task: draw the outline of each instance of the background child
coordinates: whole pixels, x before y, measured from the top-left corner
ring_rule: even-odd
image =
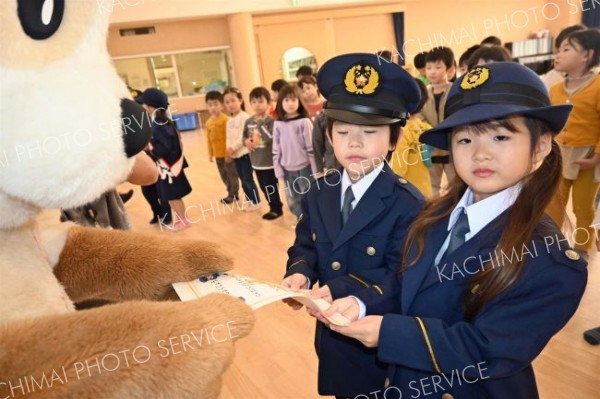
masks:
[[[297,226],[295,243],[288,251],[287,270],[283,284],[295,290],[308,287],[317,283],[328,288],[330,297],[338,298],[368,285],[381,281],[387,273],[393,273],[399,262],[400,249],[405,233],[421,206],[422,197],[412,185],[394,174],[386,163],[396,144],[407,114],[419,104],[419,90],[413,78],[396,63],[379,63],[377,54],[348,54],[333,58],[323,65],[318,76],[319,85],[328,101],[323,112],[328,117],[327,132],[342,170],[334,170],[316,183],[302,199],[302,217]],[[363,349],[360,344],[327,329],[318,322],[315,341],[319,362],[319,394],[334,395],[339,398],[367,394],[382,386],[387,372],[387,367],[376,360],[376,351]],[[346,82],[348,72],[357,78],[351,83]],[[354,113],[356,105],[364,107],[364,113]]]
[[[312,142],[314,151],[315,161],[317,169],[317,176],[319,177],[329,169],[339,169],[341,165],[339,163],[336,159],[331,143],[327,138],[326,130],[327,124],[327,117],[321,112],[314,119],[312,135]]]
[[[217,91],[211,91],[206,94],[205,99],[210,116],[206,123],[209,158],[210,162],[216,161],[217,168],[220,176],[227,189],[227,196],[221,200],[223,203],[230,204],[238,199],[239,186],[238,175],[233,162],[231,158],[226,159],[227,152],[226,145],[226,128],[229,117],[223,113],[223,95]]]
[[[572,191],[573,209],[576,218],[575,249],[586,256],[593,243],[595,230],[591,227],[595,214],[594,200],[600,184],[600,75],[591,69],[599,64],[600,50],[600,31],[593,29],[573,31],[562,43],[555,57],[554,66],[556,70],[566,74],[565,81],[555,84],[550,90],[552,104],[572,104],[574,108],[564,129],[557,138],[563,157],[563,165],[562,178],[559,191],[562,203],[554,203],[549,212],[560,227],[564,223],[565,208]]]
[[[252,167],[249,155],[249,150],[243,145],[243,130],[245,122],[250,116],[245,112],[242,95],[238,88],[229,87],[223,92],[224,104],[231,117],[227,123],[226,134],[227,156],[234,161],[236,170],[241,182],[246,199],[243,204],[242,211],[255,211],[260,209],[260,201],[257,188],[252,175]]]
[[[317,171],[312,144],[312,125],[302,99],[299,87],[295,85],[286,85],[280,90],[276,110],[278,117],[274,124],[273,133],[273,161],[276,177],[285,180],[286,186],[285,190],[289,209],[298,219],[302,212],[300,204],[301,195],[308,191],[311,175],[317,173]]]
[[[475,51],[479,49],[482,46],[478,44],[468,48],[459,58],[458,67],[459,68],[458,73],[459,76],[462,76],[467,73],[469,69],[468,65],[470,58]]]
[[[317,82],[314,76],[305,76],[298,80],[298,85],[302,92],[303,99],[307,109],[308,115],[311,119],[311,121],[314,121],[314,118],[320,113],[323,108],[323,100],[320,96],[317,87]]]
[[[586,262],[565,244],[544,246],[547,237],[564,240],[558,227],[543,212],[556,191],[560,177],[560,152],[552,137],[564,127],[571,106],[551,106],[544,84],[533,71],[517,63],[498,62],[477,67],[453,85],[446,107],[447,120],[421,136],[421,142],[451,150],[458,177],[445,196],[428,203],[408,232],[399,273],[391,274],[379,289],[368,288],[349,298],[338,299],[325,313],[339,312],[356,321],[345,327],[330,327],[335,331],[358,339],[368,347],[378,347],[379,358],[391,365],[390,385],[404,392],[414,388],[410,381],[437,382],[436,397],[539,399],[531,364],[554,334],[564,326],[576,310],[584,291],[587,279]],[[457,373],[469,380],[469,384],[458,384],[440,376]],[[499,257],[516,250],[521,256]],[[364,303],[361,311],[357,298]]]
[[[288,84],[285,80],[281,79],[276,79],[278,80],[273,81],[271,85],[271,100],[269,104],[268,114],[274,119],[278,118],[275,110],[278,99],[279,93],[282,87]]]
[[[467,62],[467,70],[471,69],[475,66],[485,64],[492,62],[508,62],[512,61],[512,57],[509,51],[505,47],[493,45],[483,46],[474,51]]]
[[[158,159],[160,176],[157,186],[159,196],[161,201],[168,202],[172,209],[173,231],[179,231],[191,226],[185,215],[185,205],[182,198],[189,194],[192,190],[184,171],[188,166],[184,156],[180,135],[171,119],[167,116],[168,102],[168,97],[163,91],[153,88],[148,88],[142,95],[137,97],[136,101],[142,104],[152,119],[152,139],[150,145],[151,154]]]
[[[559,32],[554,41],[554,47],[556,53],[560,47],[560,46],[570,33],[580,30],[588,29],[583,25],[573,25],[565,28]],[[564,73],[557,71],[554,67],[552,69],[540,77],[542,80],[549,89],[555,84],[563,81],[564,77]]]
[[[426,54],[426,76],[431,83],[428,87],[428,98],[421,111],[424,121],[434,127],[444,120],[444,109],[451,85],[447,77],[453,73],[451,71],[454,67],[454,56],[452,50],[446,47],[436,47]],[[432,154],[432,165],[429,170],[434,198],[439,196],[442,189],[442,178],[445,174],[448,185],[450,184],[455,175],[453,167],[450,160],[449,152],[437,149]]]
[[[426,59],[426,52],[422,52],[415,55],[413,63],[418,72],[418,76],[417,78],[426,85],[426,86],[430,84],[430,82],[425,75]]]
[[[272,149],[274,119],[267,114],[267,109],[270,102],[270,95],[268,90],[263,87],[257,87],[252,90],[249,95],[251,108],[255,112],[250,118],[246,120],[243,135],[245,145],[250,151],[250,159],[258,180],[261,189],[270,207],[270,211],[261,217],[266,220],[273,220],[279,217],[283,214],[282,209],[283,206],[279,195],[278,182],[274,171]]]
[[[425,131],[431,129],[431,125],[421,119],[419,113],[423,105],[427,100],[427,90],[425,85],[417,78],[417,82],[421,91],[421,101],[419,105],[413,112],[407,122],[394,153],[391,158],[390,165],[393,171],[407,180],[412,184],[427,198],[432,197],[432,187],[428,167],[424,161],[430,163],[431,152],[426,144],[421,144],[419,140],[420,135]]]

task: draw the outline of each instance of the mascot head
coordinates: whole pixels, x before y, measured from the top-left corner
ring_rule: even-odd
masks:
[[[90,202],[125,179],[133,163],[132,157],[144,148],[150,137],[150,127],[143,109],[130,99],[130,94],[126,86],[115,72],[106,48],[106,38],[109,14],[94,0],[2,0],[0,4],[0,24],[2,31],[0,38],[0,228],[16,227],[28,222],[43,208],[69,208]]]

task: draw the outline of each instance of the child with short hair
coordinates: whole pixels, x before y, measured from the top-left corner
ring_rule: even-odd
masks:
[[[273,133],[273,161],[276,177],[285,180],[286,186],[285,190],[289,209],[299,219],[301,214],[300,198],[308,189],[311,176],[317,172],[312,143],[312,131],[313,127],[308,115],[299,87],[295,85],[286,85],[280,90],[276,110],[278,117],[274,124]]]
[[[431,83],[428,87],[428,99],[421,112],[423,116],[424,121],[435,127],[444,120],[444,109],[450,88],[452,84],[449,80],[449,76],[454,68],[454,55],[451,49],[446,47],[436,47],[426,54],[426,76]],[[434,199],[439,197],[442,190],[442,178],[445,174],[448,185],[450,185],[455,176],[454,168],[451,162],[449,152],[437,149],[432,154],[432,165],[429,169]]]
[[[252,175],[252,167],[249,155],[249,150],[244,146],[243,139],[243,130],[245,123],[249,116],[245,111],[244,101],[240,90],[233,87],[229,87],[224,90],[223,96],[224,98],[224,103],[230,115],[227,125],[226,130],[227,159],[233,159],[234,164],[241,183],[246,198],[242,206],[243,211],[251,212],[260,209],[260,200],[257,188]]]
[[[255,87],[249,94],[251,108],[255,112],[250,118],[246,120],[243,132],[244,145],[248,148],[251,162],[253,168],[258,180],[259,186],[269,205],[270,210],[261,217],[266,220],[273,220],[282,216],[282,203],[279,195],[278,182],[274,171],[272,151],[273,133],[273,129],[274,119],[267,115],[267,111],[270,101],[270,95],[268,90],[263,87]]]
[[[486,64],[492,62],[508,62],[512,61],[512,57],[509,51],[505,47],[494,45],[487,46],[482,46],[473,52],[467,62],[467,71],[478,65]]]
[[[322,66],[318,75],[319,86],[327,100],[323,113],[327,116],[327,136],[334,149],[335,155],[343,168],[331,170],[327,175],[313,183],[301,202],[302,216],[297,226],[295,243],[288,251],[287,270],[282,284],[296,290],[317,284],[328,289],[330,297],[337,298],[348,295],[366,285],[377,284],[389,273],[393,273],[399,262],[400,249],[406,232],[422,205],[422,196],[410,183],[394,174],[387,163],[407,118],[420,102],[420,92],[414,79],[396,63],[379,62],[378,55],[357,53],[342,55],[329,60]],[[320,395],[334,395],[338,398],[367,394],[383,385],[388,368],[377,360],[375,350],[369,350],[317,323],[315,344],[319,360],[318,390]],[[299,308],[296,303],[288,301],[294,308]]]
[[[544,212],[558,187],[561,171],[561,153],[553,138],[566,123],[571,105],[552,106],[544,85],[538,76],[525,66],[511,62],[497,62],[476,67],[452,86],[446,105],[444,122],[420,136],[422,142],[451,151],[458,178],[445,195],[428,203],[411,226],[396,273],[390,274],[383,284],[366,288],[350,297],[337,299],[323,315],[338,312],[354,321],[345,327],[331,326],[332,330],[358,340],[368,348],[376,348],[379,359],[390,365],[389,385],[404,393],[416,389],[415,381],[435,382],[435,397],[539,399],[532,363],[549,341],[575,313],[585,289],[587,278],[586,262],[568,246],[559,228]],[[460,373],[468,384],[457,384],[446,376]],[[327,297],[327,290],[321,289],[312,295]],[[517,251],[519,256],[502,256]]]
[[[425,75],[426,59],[426,52],[421,52],[417,54],[416,54],[413,61],[415,69],[417,70],[419,74],[417,78],[427,86],[431,83],[430,82]]]
[[[279,93],[282,87],[288,84],[284,79],[278,79],[273,81],[271,85],[271,100],[269,104],[269,108],[268,113],[273,119],[277,119],[277,115],[275,109],[278,99]]]
[[[319,94],[317,87],[317,83],[316,79],[312,76],[305,76],[299,79],[298,84],[302,92],[303,99],[308,111],[308,115],[313,122],[316,116],[316,115],[320,113],[323,108],[323,101]]]
[[[600,183],[600,75],[593,69],[600,63],[600,31],[595,29],[573,31],[562,43],[555,57],[555,69],[566,74],[564,81],[556,84],[550,88],[550,96],[553,104],[572,104],[574,108],[564,129],[556,139],[560,146],[563,157],[562,177],[558,196],[563,203],[554,203],[549,212],[560,227],[564,222],[568,200],[572,194],[573,210],[576,218],[575,241],[575,249],[585,256],[593,244],[595,231],[592,225],[595,215],[595,199]]]
[[[211,91],[206,94],[205,100],[210,116],[206,123],[209,159],[210,162],[216,161],[217,168],[221,179],[225,185],[227,190],[227,196],[220,200],[226,204],[230,204],[238,199],[239,185],[237,172],[232,159],[226,159],[226,128],[229,117],[223,113],[223,95],[217,91]]]

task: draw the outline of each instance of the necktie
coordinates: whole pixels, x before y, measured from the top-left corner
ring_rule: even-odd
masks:
[[[346,223],[353,209],[352,204],[352,200],[353,202],[355,198],[352,190],[352,186],[348,186],[348,187],[345,192],[341,211],[342,219],[342,227]]]
[[[467,214],[463,210],[457,221],[453,227],[450,234],[450,238],[448,247],[444,255],[444,257],[449,255],[462,245],[465,241],[465,235],[470,232]]]

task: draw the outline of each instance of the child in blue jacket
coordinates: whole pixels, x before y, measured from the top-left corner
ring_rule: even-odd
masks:
[[[330,326],[333,331],[358,340],[367,347],[376,349],[379,360],[388,364],[387,381],[380,389],[388,392],[387,398],[410,397],[478,399],[483,398],[535,399],[539,397],[531,364],[548,342],[568,321],[577,309],[587,282],[587,264],[568,244],[558,227],[544,212],[559,184],[561,173],[561,154],[553,138],[563,128],[572,107],[568,105],[551,106],[546,87],[534,72],[517,63],[500,62],[478,66],[453,84],[446,104],[444,121],[421,136],[421,142],[450,151],[460,183],[451,187],[447,194],[428,203],[410,228],[397,273],[390,274],[384,283],[335,301],[325,314],[339,312],[354,321],[347,327]],[[327,297],[327,290],[321,289],[313,295]]]

